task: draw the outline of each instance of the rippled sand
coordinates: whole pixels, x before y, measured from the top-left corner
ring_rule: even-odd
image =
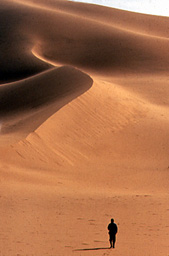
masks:
[[[44,256],[99,255],[152,256],[168,255],[168,210],[169,128],[169,82],[168,78],[169,60],[168,26],[169,18],[139,14],[93,5],[65,1],[49,0],[0,0],[0,49],[2,57],[0,64],[0,216],[1,223],[0,240],[0,256]],[[112,216],[119,227],[116,248],[111,250],[107,249],[109,245],[107,230],[107,226]]]

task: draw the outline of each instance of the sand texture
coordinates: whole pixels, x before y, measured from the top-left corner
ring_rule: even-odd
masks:
[[[0,50],[1,54],[0,69],[0,256],[110,256],[167,256],[169,252],[169,196],[168,192],[169,146],[169,18],[140,14],[93,5],[58,0],[0,0]],[[115,249],[109,249],[107,226],[113,216],[118,226],[119,230]]]

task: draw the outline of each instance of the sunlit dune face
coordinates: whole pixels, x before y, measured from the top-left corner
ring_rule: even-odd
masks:
[[[0,0],[0,64],[0,224],[0,256],[30,255],[41,256],[77,256],[81,255],[92,256],[110,255],[107,225],[113,217],[118,228],[116,245],[111,255],[132,256],[150,256],[161,256],[168,255],[168,212],[169,120],[168,116],[169,110],[169,52],[168,33],[169,21],[167,17],[160,17],[135,13],[117,9],[62,0]],[[137,1],[107,1],[101,3],[136,3]],[[146,2],[152,4],[154,0]],[[143,0],[142,5],[147,6]]]

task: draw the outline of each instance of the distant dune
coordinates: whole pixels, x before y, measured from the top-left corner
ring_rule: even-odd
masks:
[[[168,249],[168,215],[169,121],[168,115],[169,109],[169,49],[168,32],[169,18],[134,13],[105,7],[62,0],[0,0],[0,50],[2,58],[0,64],[0,208],[1,229],[0,236],[0,255],[8,256],[21,255],[52,256],[83,255],[110,255],[107,226],[113,216],[119,228],[116,247],[112,253],[116,255],[134,256],[167,255]]]

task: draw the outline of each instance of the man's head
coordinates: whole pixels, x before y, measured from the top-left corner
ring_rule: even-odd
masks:
[[[111,222],[112,223],[114,223],[114,219],[112,217]]]

